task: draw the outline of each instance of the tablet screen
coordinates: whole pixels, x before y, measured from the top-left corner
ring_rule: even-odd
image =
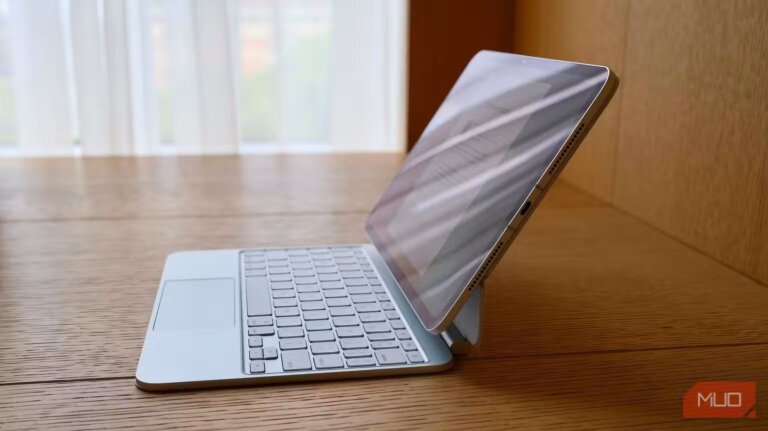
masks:
[[[451,90],[369,217],[366,230],[426,328],[435,328],[443,321],[483,261],[602,88],[609,76],[606,68],[483,51],[474,57]]]

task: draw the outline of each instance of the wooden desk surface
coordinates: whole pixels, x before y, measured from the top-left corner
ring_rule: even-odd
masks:
[[[681,420],[681,394],[699,380],[757,380],[760,401],[768,399],[768,289],[566,184],[557,184],[487,283],[486,338],[478,351],[458,359],[452,371],[433,375],[158,394],[143,393],[134,386],[133,377],[165,255],[177,250],[365,242],[362,222],[401,161],[398,155],[282,156],[57,160],[0,160],[0,429],[213,428],[296,428],[585,429],[765,428],[766,407],[758,404],[758,420]]]

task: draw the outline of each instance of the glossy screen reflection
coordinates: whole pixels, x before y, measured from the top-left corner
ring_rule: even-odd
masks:
[[[428,329],[436,327],[445,317],[506,227],[606,82],[609,72],[603,67],[581,65],[482,51],[469,64],[425,130],[414,148],[372,212],[366,227],[371,239],[394,274],[413,307]]]

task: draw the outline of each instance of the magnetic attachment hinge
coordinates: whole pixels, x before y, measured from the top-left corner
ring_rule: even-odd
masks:
[[[482,314],[484,291],[484,285],[479,285],[473,292],[454,319],[452,323],[446,330],[441,333],[441,336],[454,355],[460,355],[467,354],[475,346],[479,344],[482,331]]]

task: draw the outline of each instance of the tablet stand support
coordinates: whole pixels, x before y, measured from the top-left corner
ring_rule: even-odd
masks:
[[[482,323],[484,291],[484,287],[481,283],[472,293],[467,301],[454,319],[452,323],[441,335],[444,340],[452,352],[457,355],[467,354],[473,346],[478,345],[481,337],[483,321]]]

